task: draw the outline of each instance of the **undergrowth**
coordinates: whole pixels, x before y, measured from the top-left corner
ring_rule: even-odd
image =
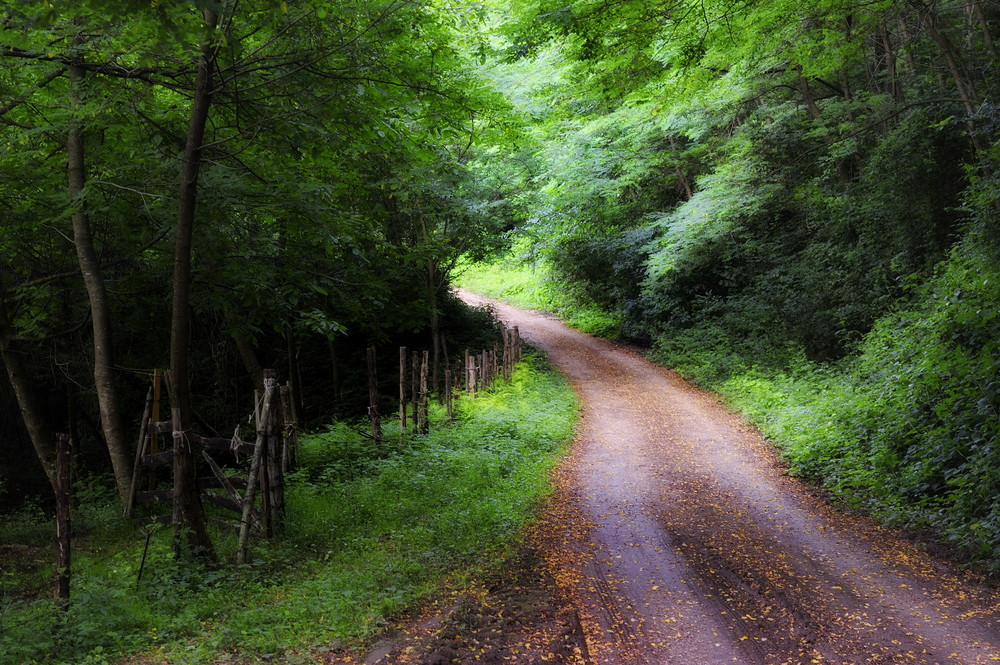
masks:
[[[212,567],[178,563],[172,558],[168,529],[152,533],[143,575],[138,574],[146,535],[119,520],[92,531],[92,540],[77,542],[71,603],[65,613],[54,609],[52,602],[20,593],[12,584],[5,585],[0,630],[0,664],[100,665],[137,653],[179,664],[217,663],[240,659],[288,664],[310,662],[310,656],[341,643],[361,643],[381,629],[392,617],[447,583],[459,583],[505,557],[548,488],[548,473],[572,432],[576,403],[568,385],[536,356],[528,355],[508,384],[499,383],[494,392],[457,400],[454,423],[434,408],[430,434],[400,440],[399,431],[386,422],[384,442],[377,444],[341,422],[302,438],[300,468],[293,473],[286,490],[287,518],[285,539],[254,542],[251,564]],[[37,513],[0,528],[0,545],[41,530]],[[235,545],[233,535],[214,534],[222,559],[231,560]]]

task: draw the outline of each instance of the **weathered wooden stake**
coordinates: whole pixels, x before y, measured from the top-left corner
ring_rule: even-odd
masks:
[[[55,597],[56,603],[64,609],[68,607],[68,602],[70,595],[71,561],[71,526],[70,522],[71,490],[71,453],[72,441],[68,434],[57,434],[56,480],[55,487],[56,509],[56,547],[57,551]]]
[[[510,331],[505,326],[502,330],[503,347],[502,370],[504,380],[510,380],[510,360],[511,356]]]
[[[406,411],[406,381],[407,359],[407,348],[404,346],[399,346],[399,410],[400,438],[401,442],[405,441],[407,416]]]
[[[135,500],[136,494],[138,490],[138,484],[140,479],[141,459],[146,450],[147,440],[149,437],[149,425],[153,400],[153,389],[151,386],[148,391],[144,410],[141,422],[140,431],[132,477],[129,489],[129,495],[126,504],[124,514],[127,517],[131,517],[134,510]]]
[[[420,406],[418,424],[418,429],[420,433],[425,434],[429,431],[428,412],[428,383],[429,361],[429,351],[424,351],[422,355],[422,361],[420,375]]]
[[[156,368],[153,372],[152,385],[153,393],[152,410],[150,415],[152,422],[159,422],[161,417],[161,402],[164,383],[164,373],[162,369]],[[156,454],[160,452],[159,432],[154,428],[149,433],[150,438],[149,447],[150,454]],[[156,489],[158,479],[155,467],[151,467],[149,471],[149,476],[148,485],[150,490]]]
[[[490,373],[491,361],[489,358],[489,351],[483,350],[481,354],[480,366],[482,377],[482,389],[485,391],[490,389],[492,384],[492,378]]]
[[[442,334],[441,339],[443,364],[446,371],[448,364],[448,349],[445,337]],[[438,393],[439,403],[443,404],[448,399],[444,395],[451,390],[451,386],[447,380],[445,380],[445,390]]]
[[[257,420],[258,427],[254,453],[251,464],[242,511],[237,551],[237,563],[242,564],[246,562],[251,516],[260,468],[266,440],[266,432],[263,424],[270,416],[271,395],[274,390],[276,382],[273,378],[265,378],[265,390],[264,403],[260,419]]]
[[[282,475],[298,465],[298,423],[295,415],[292,384],[290,381],[280,387],[281,418],[283,426],[282,445]]]
[[[382,431],[378,406],[378,396],[376,366],[376,358],[375,347],[369,347],[367,352],[369,393],[369,405],[368,410],[370,418],[372,431],[372,435],[376,442],[382,442]]]
[[[266,430],[267,443],[265,452],[267,484],[265,486],[267,493],[267,503],[270,509],[267,531],[268,537],[283,534],[285,512],[281,458],[280,434],[277,419],[278,411],[275,407],[280,391],[276,389],[271,392],[270,398],[271,402],[266,419],[263,425]],[[277,386],[274,370],[264,370],[265,377],[270,376]]]

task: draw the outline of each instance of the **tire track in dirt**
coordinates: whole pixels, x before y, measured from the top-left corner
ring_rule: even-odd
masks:
[[[548,569],[574,607],[586,639],[588,662],[637,664],[934,663],[965,664],[1000,662],[1000,602],[995,591],[927,556],[894,533],[858,517],[836,512],[799,482],[785,475],[772,450],[752,429],[713,399],[631,350],[573,331],[551,317],[492,303],[500,318],[520,328],[523,337],[548,354],[550,361],[568,377],[581,399],[582,416],[572,453],[556,475],[557,491],[532,538]],[[462,294],[472,304],[488,304],[473,294]]]

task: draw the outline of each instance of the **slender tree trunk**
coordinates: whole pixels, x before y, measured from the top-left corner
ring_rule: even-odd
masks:
[[[804,101],[811,118],[817,120],[821,120],[821,112],[816,102],[807,78],[802,75],[802,68],[800,64],[797,68],[799,72],[799,86],[803,96]],[[845,188],[849,188],[851,183],[851,179],[849,171],[844,161],[839,157],[834,160],[839,178]]]
[[[426,267],[427,293],[429,312],[429,322],[431,331],[432,343],[431,390],[436,393],[438,387],[438,377],[440,369],[440,354],[441,340],[439,314],[437,303],[437,272],[433,259],[428,259]],[[429,243],[429,234],[425,220],[422,215],[420,219],[422,236],[425,243]]]
[[[171,396],[174,430],[174,529],[176,554],[182,554],[181,535],[186,538],[191,554],[214,559],[214,550],[205,525],[203,508],[196,488],[193,443],[187,435],[193,421],[193,405],[191,400],[189,371],[191,314],[190,305],[192,243],[199,174],[202,158],[202,146],[211,103],[212,83],[217,46],[210,39],[201,47],[188,130],[186,138],[178,200],[178,214],[175,240],[170,358],[171,370]],[[213,32],[218,23],[218,16],[214,11],[204,10],[205,26]]]
[[[889,90],[893,100],[897,103],[904,103],[905,100],[903,88],[899,79],[898,64],[897,66],[898,59],[892,39],[887,26],[883,26],[880,34],[886,60],[886,74],[889,80]]]
[[[971,10],[979,22],[983,35],[984,45],[987,51],[995,61],[997,58],[997,54],[988,20],[980,0],[969,0]]]
[[[14,331],[7,312],[5,294],[0,283],[0,358],[3,362],[28,434],[40,462],[52,487],[56,490],[56,452],[54,435],[42,411],[36,388],[29,372],[22,362],[23,355],[13,346]]]
[[[110,456],[119,496],[123,502],[127,500],[131,475],[128,448],[114,384],[112,322],[110,305],[105,284],[94,245],[90,221],[84,198],[86,178],[85,152],[82,121],[75,117],[71,122],[67,139],[68,177],[68,191],[73,204],[72,223],[75,249],[90,304],[93,336],[94,362],[93,370],[102,430]],[[77,66],[70,66],[71,104],[75,112],[80,103],[79,88],[85,72]]]
[[[382,432],[380,416],[378,405],[378,391],[377,374],[376,351],[375,347],[369,347],[367,350],[367,363],[369,395],[369,405],[368,410],[372,432],[372,438],[379,444],[382,440]]]
[[[298,348],[297,341],[294,329],[290,326],[286,325],[285,332],[288,361],[288,379],[294,388],[292,396],[295,410],[298,416],[299,423],[302,428],[307,428],[308,424],[302,399],[303,390],[301,388],[302,382],[300,370],[298,362]]]
[[[71,478],[71,438],[65,434],[57,434],[56,495],[56,580],[54,596],[57,604],[63,609],[67,609],[70,596],[71,568],[71,501],[72,497]]]
[[[691,200],[693,197],[693,191],[689,179],[686,177],[679,164],[675,165],[675,173],[678,179],[678,181],[684,193],[686,200]],[[670,146],[675,155],[679,154],[675,139],[672,135],[669,138]]]
[[[338,356],[334,339],[328,337],[328,348],[330,359],[330,377],[332,385],[332,393],[333,403],[335,407],[339,406],[341,401],[341,389],[340,372]]]
[[[932,3],[920,6],[922,22],[931,38],[938,46],[945,60],[957,91],[968,114],[966,124],[970,138],[976,151],[980,153],[987,147],[980,136],[973,117],[977,111],[980,102],[977,91],[971,77],[966,77],[958,52],[946,34],[938,28],[939,17]]]

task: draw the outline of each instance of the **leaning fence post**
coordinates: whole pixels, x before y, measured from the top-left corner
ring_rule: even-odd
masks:
[[[270,416],[271,398],[276,382],[273,377],[265,379],[265,390],[262,410],[257,421],[258,428],[253,456],[243,503],[237,551],[237,564],[246,563],[247,545],[249,537],[250,521],[257,484],[257,479],[260,469],[267,432],[267,422]]]

